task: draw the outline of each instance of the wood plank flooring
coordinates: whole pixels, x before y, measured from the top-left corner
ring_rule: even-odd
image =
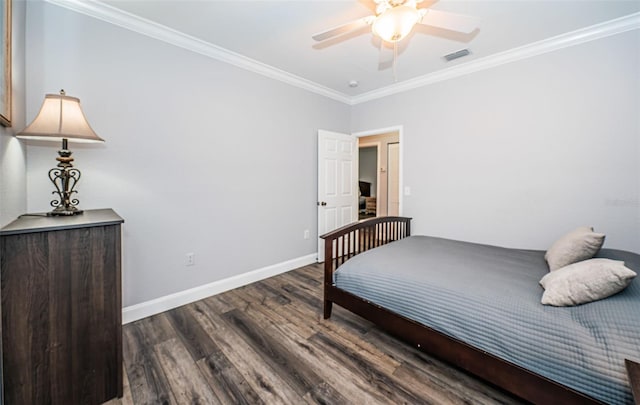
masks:
[[[322,320],[322,268],[318,265],[311,265],[126,325],[123,330],[124,370],[124,397],[106,403],[110,405],[151,404],[465,404],[518,404],[518,400],[389,336],[370,323],[335,305],[331,320]]]

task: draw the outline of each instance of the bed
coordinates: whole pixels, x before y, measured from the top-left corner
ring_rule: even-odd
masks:
[[[324,317],[329,319],[333,302],[373,322],[424,351],[451,363],[533,403],[633,403],[632,390],[638,390],[638,365],[635,361],[640,360],[640,282],[637,278],[621,293],[600,301],[573,307],[551,307],[540,304],[542,289],[537,282],[548,270],[542,251],[510,249],[423,236],[410,236],[410,217],[380,217],[349,225],[322,236],[325,240]],[[625,261],[627,267],[640,273],[640,254],[602,248],[597,256]]]

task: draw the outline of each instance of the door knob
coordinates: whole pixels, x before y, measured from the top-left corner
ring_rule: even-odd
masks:
[[[317,205],[320,206],[326,206],[327,204],[327,203],[323,201],[324,202],[318,202]]]

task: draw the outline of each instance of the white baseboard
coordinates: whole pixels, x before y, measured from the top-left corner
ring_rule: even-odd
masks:
[[[123,308],[122,315],[123,324],[125,324],[150,316],[220,293],[258,281],[304,266],[315,263],[317,258],[317,252],[309,255],[290,260],[231,277],[193,288],[168,295],[144,302]]]

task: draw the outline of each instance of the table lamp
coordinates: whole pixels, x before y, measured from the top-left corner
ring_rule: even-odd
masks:
[[[49,171],[48,175],[55,188],[52,194],[57,194],[56,199],[52,200],[50,204],[54,209],[46,215],[53,216],[69,216],[83,213],[77,207],[79,200],[73,197],[75,187],[81,176],[81,172],[71,164],[74,160],[68,147],[69,138],[75,142],[105,142],[93,130],[88,123],[81,108],[79,98],[67,96],[62,89],[59,94],[46,94],[44,101],[36,118],[22,131],[15,135],[19,138],[28,139],[62,141],[62,149],[58,151],[57,166]]]

